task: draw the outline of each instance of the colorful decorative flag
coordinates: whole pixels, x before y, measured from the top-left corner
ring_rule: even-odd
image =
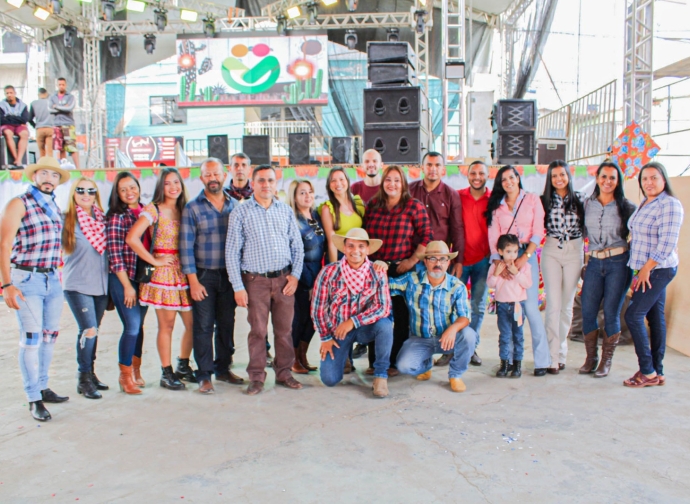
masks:
[[[612,160],[618,164],[627,178],[632,178],[636,176],[642,167],[658,154],[660,148],[654,141],[650,135],[641,128],[636,122],[632,121],[617,138],[609,148],[609,152]]]

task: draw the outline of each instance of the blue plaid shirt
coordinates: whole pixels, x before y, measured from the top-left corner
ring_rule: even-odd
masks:
[[[208,269],[222,269],[226,267],[224,250],[227,232],[229,214],[239,204],[224,190],[225,200],[222,211],[218,211],[208,199],[203,189],[200,194],[186,205],[182,214],[179,245],[181,266],[183,274],[197,274],[197,268]]]
[[[447,273],[444,281],[436,287],[432,287],[428,279],[426,269],[422,269],[409,272],[397,278],[390,278],[389,285],[391,296],[397,295],[405,297],[409,309],[410,319],[410,335],[425,338],[440,338],[446,329],[460,318],[470,318],[467,289],[459,279]]]
[[[628,226],[631,233],[630,256],[628,266],[635,271],[642,268],[649,258],[659,263],[657,268],[669,268],[676,267],[679,263],[677,248],[681,225],[683,221],[684,213],[683,207],[679,200],[663,192],[657,198],[645,205],[646,198],[628,220]]]
[[[225,256],[229,279],[235,292],[245,289],[240,272],[264,273],[281,270],[291,264],[291,275],[299,279],[303,268],[304,252],[302,239],[293,210],[287,205],[275,199],[266,210],[253,197],[240,205],[230,214],[225,251]]]

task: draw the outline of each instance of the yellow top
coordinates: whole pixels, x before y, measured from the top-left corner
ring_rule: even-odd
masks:
[[[340,211],[340,228],[335,233],[344,237],[350,229],[357,228],[361,228],[363,225],[363,218],[365,210],[365,205],[361,197],[357,195],[354,195],[355,211],[352,215],[345,215]],[[319,213],[320,213],[324,205],[328,206],[330,212],[335,224],[335,212],[332,203],[328,200],[320,205],[318,209]]]

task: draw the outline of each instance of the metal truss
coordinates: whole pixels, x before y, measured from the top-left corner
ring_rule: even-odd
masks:
[[[465,7],[464,0],[457,0],[457,3],[453,3],[449,0],[443,0],[442,11],[443,26],[442,35],[443,109],[442,128],[442,153],[447,163],[460,162],[464,159],[464,140],[465,128],[464,105],[464,78],[449,78],[446,74],[448,64],[465,62]]]
[[[12,17],[0,12],[0,27],[2,30],[10,32],[20,37],[25,41],[35,41],[38,37],[38,31],[26,25],[19,23]]]
[[[85,167],[90,168],[103,168],[104,156],[104,112],[101,102],[103,97],[101,91],[100,40],[97,35],[97,30],[89,30],[89,34],[84,37],[84,81],[83,106],[87,110],[86,135],[87,141]],[[97,23],[98,13],[98,4],[93,3],[82,3],[82,10],[84,17]]]
[[[624,101],[624,117],[627,124],[634,120],[647,132],[651,134],[652,116],[653,51],[654,16],[653,9],[654,0],[627,0],[626,5],[623,93]]]
[[[510,7],[500,16],[501,38],[503,46],[502,57],[503,68],[502,83],[502,97],[511,97],[513,94],[513,78],[515,71],[515,46],[518,40],[518,34],[516,28],[516,24],[529,8],[535,0],[514,0]]]

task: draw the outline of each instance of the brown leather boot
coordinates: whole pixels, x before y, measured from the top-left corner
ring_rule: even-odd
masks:
[[[308,374],[308,370],[302,365],[300,357],[300,351],[299,346],[298,348],[294,348],[295,356],[294,362],[291,369],[292,372],[298,374]]]
[[[132,366],[126,366],[119,363],[120,373],[119,382],[120,390],[128,394],[135,395],[143,393],[136,385],[134,381],[133,376]]]
[[[317,367],[310,365],[307,358],[308,343],[300,340],[299,347],[300,362],[303,367],[309,371],[316,371]]]
[[[145,381],[142,377],[140,372],[141,362],[141,357],[133,356],[132,362],[133,378],[136,385],[140,388],[145,388]]]
[[[599,331],[598,329],[585,335],[584,340],[586,352],[586,359],[584,364],[579,370],[579,374],[588,374],[594,372],[597,366],[598,360],[598,337]]]
[[[620,332],[613,335],[604,337],[602,348],[602,357],[594,376],[596,378],[606,377],[609,373],[612,359],[615,349],[619,341],[621,333]]]

